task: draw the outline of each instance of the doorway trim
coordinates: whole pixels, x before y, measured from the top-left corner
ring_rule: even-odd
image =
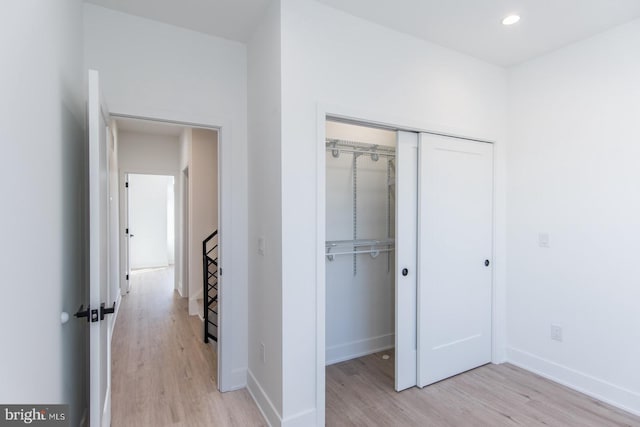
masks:
[[[232,267],[240,262],[234,258],[234,253],[230,239],[224,239],[225,235],[232,235],[233,206],[231,202],[232,198],[232,138],[232,125],[231,120],[218,118],[211,121],[207,120],[198,122],[179,120],[157,116],[145,116],[122,113],[115,111],[110,113],[113,119],[130,119],[151,121],[188,127],[215,130],[218,134],[218,231],[220,246],[219,268],[224,267],[224,278],[220,280],[219,291],[220,299],[219,312],[220,326],[218,330],[217,353],[217,380],[218,390],[222,392],[234,390],[243,387],[246,382],[245,372],[233,371],[233,349],[232,344],[234,336],[233,331],[233,299],[234,295],[225,284],[230,284],[236,281],[235,277],[242,274]],[[180,169],[176,174],[177,179],[184,172]]]
[[[180,209],[181,209],[182,227],[181,234],[182,238],[181,261],[182,265],[181,270],[181,279],[180,286],[178,290],[182,297],[188,297],[188,292],[185,287],[188,289],[189,277],[189,262],[191,255],[189,248],[190,247],[188,238],[190,227],[189,212],[190,214],[189,205],[190,201],[189,194],[189,167],[187,166],[181,171],[182,185],[181,193],[182,197]]]
[[[497,162],[503,161],[503,146],[490,138],[473,137],[465,133],[464,128],[457,129],[421,122],[407,123],[397,117],[378,112],[366,111],[334,105],[326,105],[318,103],[316,114],[317,129],[316,142],[316,328],[316,425],[325,425],[326,347],[326,299],[325,250],[326,222],[325,212],[326,208],[326,162],[325,158],[326,120],[334,120],[364,126],[391,130],[433,134],[493,144],[493,178],[492,257],[494,265],[492,272],[492,363],[505,363],[506,333],[503,314],[506,309],[504,294],[505,290],[504,255],[504,235],[503,231],[506,227],[503,214],[498,215],[497,207],[503,208],[501,201],[504,196],[503,177],[496,172],[500,166]]]
[[[130,199],[131,195],[130,190],[131,186],[128,186],[124,183],[129,183],[132,175],[143,176],[169,177],[174,179],[174,186],[177,181],[178,173],[167,172],[163,172],[159,169],[151,171],[140,172],[134,169],[119,170],[119,178],[122,180],[119,186],[119,197],[124,200],[123,207],[120,211],[120,214],[124,214],[125,221],[121,221],[120,229],[129,229],[129,234],[121,230],[121,247],[124,248],[127,244],[126,239],[131,237],[131,210]],[[120,291],[123,296],[130,290],[130,281],[127,283],[125,275],[131,272],[126,270],[127,265],[131,271],[131,256],[130,247],[126,253],[121,249],[120,259],[124,259],[124,271],[121,266],[120,279]],[[178,222],[176,214],[177,206],[177,193],[174,188],[174,196],[173,200],[174,206],[174,220],[172,224],[175,233]],[[177,270],[174,275],[174,279],[173,288],[176,289],[177,285]],[[177,239],[174,239],[173,247],[174,253],[178,247]],[[127,292],[124,291],[123,285],[127,286]],[[122,240],[126,241],[123,244]],[[142,267],[143,269],[148,267]]]

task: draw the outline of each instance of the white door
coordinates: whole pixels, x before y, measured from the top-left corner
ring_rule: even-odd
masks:
[[[417,333],[416,322],[417,296],[416,292],[417,280],[417,215],[418,205],[417,201],[418,187],[418,133],[398,131],[397,136],[396,177],[395,191],[396,203],[396,243],[395,248],[396,252],[395,303],[395,388],[397,392],[416,385],[417,381]]]
[[[428,134],[420,134],[419,217],[418,338],[418,385],[422,387],[487,363],[491,361],[492,257],[492,144]]]
[[[110,396],[110,334],[109,321],[112,316],[103,317],[112,306],[109,302],[113,300],[109,290],[109,182],[108,159],[109,115],[100,90],[98,72],[89,70],[88,105],[89,165],[89,178],[90,244],[89,248],[90,260],[89,300],[90,304],[90,385],[89,389],[90,411],[90,427],[108,427],[110,423]],[[101,309],[103,302],[105,307]]]

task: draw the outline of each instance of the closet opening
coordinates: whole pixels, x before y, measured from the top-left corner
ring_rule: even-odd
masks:
[[[450,136],[434,132],[405,130],[327,117],[321,118],[324,129],[318,148],[321,175],[319,180],[318,275],[319,314],[324,317],[318,328],[318,407],[326,407],[318,422],[332,425],[346,413],[367,425],[376,420],[390,425],[395,421],[382,419],[389,412],[369,412],[383,399],[391,402],[389,408],[397,406],[401,400],[399,392],[416,386],[422,388],[492,361],[493,299],[493,144],[474,138]]]
[[[396,131],[328,120],[326,122],[325,158],[326,188],[325,276],[326,284],[325,334],[326,344],[326,401],[330,402],[339,399],[345,388],[362,386],[362,382],[382,384],[390,393],[394,391],[395,290],[396,184],[396,155],[397,135]]]

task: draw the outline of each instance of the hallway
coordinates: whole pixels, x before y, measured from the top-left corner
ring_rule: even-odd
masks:
[[[202,340],[202,324],[199,318],[187,315],[187,300],[179,297],[172,287],[174,270],[170,268],[137,271],[132,274],[130,294],[123,297],[112,341],[112,423],[113,427],[142,426],[262,426],[267,425],[246,389],[222,394],[216,389],[216,369],[215,354]]]

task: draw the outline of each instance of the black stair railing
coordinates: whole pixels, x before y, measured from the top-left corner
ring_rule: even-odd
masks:
[[[218,231],[216,230],[204,240],[202,244],[203,264],[203,290],[204,312],[204,342],[207,343],[212,339],[217,342],[218,330],[218,247],[219,243],[218,238]]]

